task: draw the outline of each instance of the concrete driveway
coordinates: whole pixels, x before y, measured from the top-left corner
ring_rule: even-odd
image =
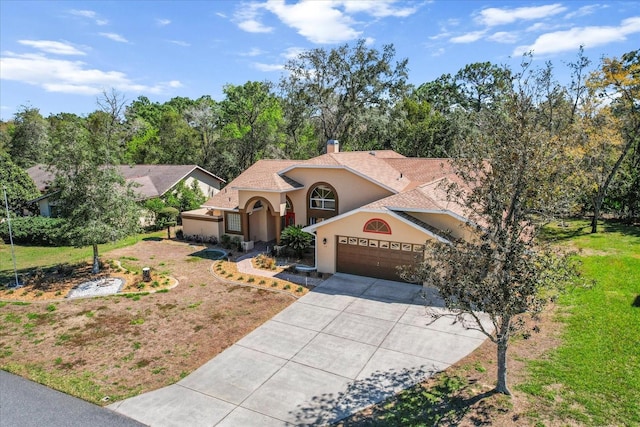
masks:
[[[451,365],[472,351],[484,341],[484,334],[466,329],[449,318],[440,318],[432,323],[426,309],[421,286],[350,275],[336,274],[222,353],[176,384],[110,405],[111,409],[151,426],[246,426],[321,425],[331,423],[394,394]],[[437,311],[441,302],[433,292],[426,294]]]

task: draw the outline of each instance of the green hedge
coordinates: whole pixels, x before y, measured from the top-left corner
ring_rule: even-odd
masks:
[[[30,217],[19,217],[11,219],[11,228],[14,243],[47,246],[58,246],[67,244],[61,233],[65,220],[58,218],[49,218],[36,216]],[[7,220],[0,224],[0,238],[9,243],[9,232]]]

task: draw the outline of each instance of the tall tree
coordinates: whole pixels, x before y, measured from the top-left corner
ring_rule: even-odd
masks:
[[[499,98],[511,85],[511,76],[508,68],[498,66],[489,62],[468,64],[456,74],[454,78],[464,106],[474,111],[480,111],[483,106],[489,104],[496,102]]]
[[[640,142],[640,49],[623,54],[621,58],[604,58],[599,69],[591,74],[587,83],[590,90],[589,102],[584,105],[583,114],[587,123],[584,127],[586,137],[585,160],[589,170],[593,159],[599,159],[599,170],[601,179],[596,180],[591,194],[593,213],[591,232],[596,233],[602,205],[608,189],[623,163],[628,153],[638,149]]]
[[[15,164],[11,159],[8,153],[0,151],[0,193],[4,189],[6,189],[9,208],[14,212],[18,214],[22,214],[22,210],[28,207],[26,203],[28,201],[37,198],[40,194],[34,182],[24,169]],[[5,199],[0,199],[3,205]]]
[[[216,143],[220,138],[220,116],[221,118],[220,106],[210,96],[204,96],[196,100],[196,104],[188,108],[185,112],[185,117],[190,126],[199,134],[200,140],[198,161],[197,162],[201,167],[210,168],[213,164],[216,154]]]
[[[15,114],[14,121],[15,126],[9,147],[9,152],[13,161],[19,166],[27,168],[41,162],[47,150],[49,142],[47,121],[40,114],[39,109],[31,107],[24,106]]]
[[[354,46],[344,45],[329,51],[319,48],[307,51],[285,64],[285,69],[288,74],[282,79],[281,86],[292,99],[298,99],[301,106],[306,106],[306,112],[315,122],[321,131],[324,143],[328,139],[340,139],[348,148],[359,149],[358,135],[362,129],[359,118],[365,116],[367,109],[378,109],[385,115],[391,106],[406,93],[407,59],[395,62],[395,48],[391,45],[384,45],[382,51],[368,48],[365,40],[359,40]]]
[[[404,273],[416,275],[430,285],[436,287],[455,316],[467,326],[482,331],[497,345],[497,392],[510,394],[507,382],[507,355],[509,340],[517,330],[523,328],[525,315],[534,316],[539,313],[550,294],[547,289],[573,278],[573,269],[565,257],[540,244],[536,239],[541,226],[556,210],[555,205],[563,189],[566,148],[565,134],[551,129],[542,118],[544,113],[540,108],[544,103],[547,91],[539,72],[529,71],[526,64],[523,71],[517,74],[513,85],[505,89],[502,96],[471,115],[469,136],[457,142],[457,155],[453,163],[456,176],[443,185],[448,201],[459,207],[471,222],[463,226],[473,228],[475,237],[468,240],[450,239],[450,243],[428,242],[426,260],[418,270]],[[482,322],[478,312],[489,315],[491,327]]]
[[[199,143],[197,133],[187,122],[181,114],[173,109],[167,109],[162,115],[160,124],[157,135],[159,147],[153,151],[159,158],[153,159],[153,163],[170,164],[196,164],[199,157],[198,152]]]
[[[94,138],[84,119],[71,115],[60,115],[52,119],[53,127],[50,169],[55,175],[53,187],[56,191],[53,197],[61,217],[66,219],[62,234],[75,246],[93,246],[93,273],[99,273],[99,258],[98,245],[124,237],[137,231],[139,227],[140,210],[136,202],[132,188],[126,184],[114,165],[113,158],[104,138]]]
[[[272,154],[279,150],[282,141],[280,129],[283,123],[282,110],[269,82],[260,82],[250,81],[241,86],[227,85],[223,89],[226,97],[221,103],[221,109],[223,129],[222,128],[223,137],[228,146],[227,153],[235,160],[235,164],[228,165],[230,175],[235,176],[258,160],[265,157],[281,157]]]
[[[452,145],[451,131],[454,121],[448,120],[447,116],[433,108],[431,104],[424,100],[419,100],[414,97],[408,97],[399,102],[395,109],[400,121],[398,128],[394,133],[392,148],[405,156],[416,157],[447,157],[451,151]]]

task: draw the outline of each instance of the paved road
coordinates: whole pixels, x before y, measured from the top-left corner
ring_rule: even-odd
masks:
[[[113,411],[51,389],[20,377],[0,370],[0,427],[126,427],[139,427],[145,425]]]
[[[258,426],[326,425],[379,401],[446,368],[472,351],[486,338],[478,331],[468,330],[444,317],[430,324],[420,292],[424,289],[415,285],[341,274],[336,274],[248,335],[176,384],[112,404],[110,408],[152,426],[216,426],[221,427]]]

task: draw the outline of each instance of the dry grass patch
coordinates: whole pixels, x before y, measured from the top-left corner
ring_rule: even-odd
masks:
[[[40,303],[10,301],[0,302],[0,368],[101,405],[172,384],[202,365],[295,301],[289,295],[241,285],[230,293],[230,286],[211,274],[211,262],[187,262],[188,256],[199,249],[183,243],[168,241],[143,241],[135,245],[109,252],[103,257],[120,261],[129,270],[151,267],[153,281],[163,274],[179,279],[179,286],[164,292],[148,293],[150,285],[142,292],[104,297],[55,301]]]

